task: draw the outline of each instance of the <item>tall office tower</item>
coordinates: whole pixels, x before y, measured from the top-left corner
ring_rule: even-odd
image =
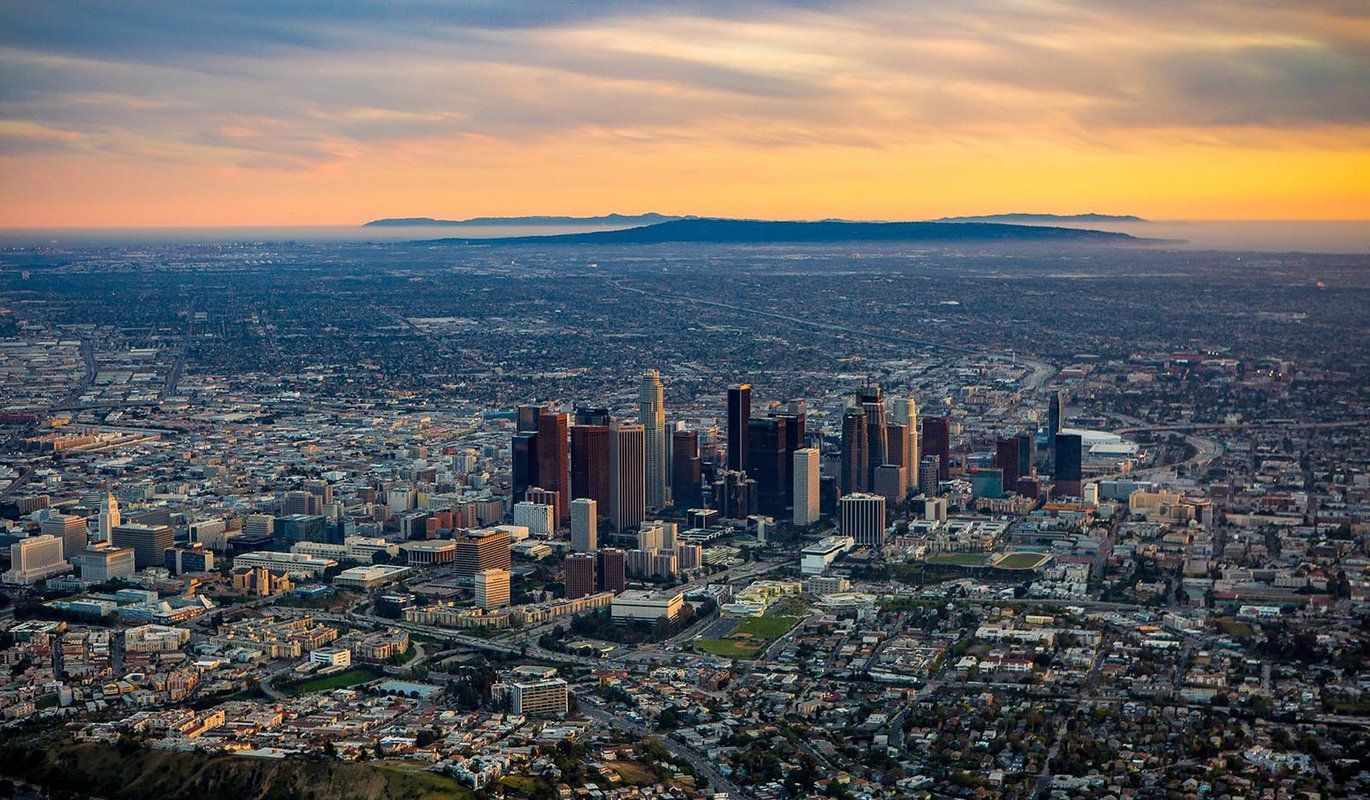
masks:
[[[490,610],[508,606],[510,602],[510,570],[498,568],[489,568],[478,571],[473,578],[474,597],[476,605],[483,610]]]
[[[779,516],[785,514],[789,492],[786,482],[788,453],[786,446],[787,419],[780,417],[759,417],[748,420],[747,433],[748,474],[757,482],[757,508],[760,513],[772,516]]]
[[[1020,433],[1015,436],[1017,443],[1018,464],[1017,473],[1020,480],[1030,477],[1033,473],[1033,468],[1035,461],[1035,444],[1033,435],[1029,433]]]
[[[570,427],[571,447],[571,487],[572,499],[588,498],[608,506],[610,497],[610,429],[608,425],[590,424],[577,424]]]
[[[841,473],[839,477],[840,491],[849,494],[864,490],[868,487],[866,414],[861,408],[849,408],[843,416],[841,439]]]
[[[645,431],[643,425],[617,423],[610,428],[610,518],[615,530],[622,532],[638,526],[646,515],[645,465]]]
[[[528,487],[538,485],[538,453],[536,432],[519,432],[514,434],[511,440],[511,491],[514,502],[522,500]]]
[[[608,426],[611,422],[611,415],[608,409],[603,407],[576,407],[574,417],[574,424],[579,425]]]
[[[456,546],[453,558],[454,572],[457,578],[470,580],[481,570],[493,568],[508,570],[511,566],[510,537],[507,531],[499,529],[487,529],[466,532],[453,537]]]
[[[939,465],[938,472],[939,481],[949,480],[950,472],[950,423],[947,417],[929,417],[923,421],[923,435],[922,452],[928,456],[937,456]]]
[[[886,437],[888,450],[886,463],[901,466],[908,466],[906,461],[909,456],[907,445],[908,429],[904,424],[892,421],[886,424]]]
[[[526,404],[517,406],[516,431],[534,433],[538,431],[539,418],[547,412],[547,407],[539,405]]]
[[[757,512],[757,482],[741,471],[725,470],[718,474],[712,486],[712,503],[719,511],[722,517],[728,519],[743,520]]]
[[[699,438],[697,432],[685,430],[672,431],[672,493],[674,505],[681,508],[696,508],[702,503],[701,477],[701,460],[699,454]]]
[[[52,535],[43,534],[20,539],[11,545],[10,550],[11,569],[3,574],[3,583],[22,585],[31,585],[50,577],[71,571],[73,567],[64,560],[62,538]]]
[[[737,471],[745,471],[748,466],[747,439],[747,423],[751,415],[751,384],[740,384],[727,390],[727,469]]]
[[[571,529],[570,542],[571,550],[586,553],[596,550],[598,546],[597,534],[598,514],[598,504],[596,500],[584,496],[572,501],[570,505],[570,523]]]
[[[556,520],[559,525],[567,523],[569,511],[569,469],[568,438],[569,416],[564,413],[543,413],[538,418],[537,449],[538,485],[546,489],[560,493],[556,509]]]
[[[63,541],[63,557],[68,561],[88,549],[88,528],[85,518],[76,515],[54,514],[47,519],[39,521],[40,534],[55,536]]]
[[[879,387],[867,387],[857,395],[858,404],[866,416],[866,488],[873,486],[876,468],[889,462],[885,410],[883,395]]]
[[[626,588],[626,566],[627,556],[624,550],[613,548],[606,548],[598,551],[597,577],[599,589],[607,591],[620,592]]]
[[[940,461],[937,455],[927,455],[922,458],[919,468],[919,491],[930,498],[936,496],[939,489]]]
[[[915,483],[914,476],[921,459],[918,440],[918,420],[917,405],[912,397],[894,397],[889,399],[890,413],[890,421],[904,425],[906,430],[905,455],[902,462],[909,471],[910,483]]]
[[[118,547],[128,547],[134,549],[136,569],[141,569],[154,566],[162,566],[165,550],[174,545],[174,535],[171,527],[166,525],[149,525],[130,523],[116,526],[112,532],[112,544]]]
[[[1048,410],[1048,432],[1053,437],[1060,432],[1064,424],[1065,418],[1064,408],[1065,404],[1064,391],[1056,391],[1050,395]]]
[[[101,503],[98,514],[98,540],[107,543],[111,541],[113,528],[121,524],[121,517],[118,503],[113,494],[107,492]]]
[[[876,467],[875,478],[872,488],[873,493],[884,497],[889,505],[897,504],[903,499],[907,492],[907,473],[903,465],[887,464]]]
[[[1016,435],[1011,437],[1001,437],[996,440],[996,449],[995,466],[1002,471],[1003,487],[1010,491],[1015,491],[1019,477],[1020,456],[1018,451],[1019,439]]]
[[[795,526],[808,526],[818,521],[820,514],[820,466],[821,454],[817,448],[801,448],[793,453],[793,508],[792,521]]]
[[[648,508],[659,509],[665,505],[667,496],[666,471],[666,426],[662,383],[658,370],[645,370],[639,385],[638,397],[639,421],[644,428],[644,456],[646,501]]]
[[[844,496],[839,500],[841,534],[855,538],[855,544],[881,548],[885,542],[885,523],[886,501],[884,497],[871,494],[857,493]]]
[[[1055,487],[1060,494],[1078,497],[1081,493],[1083,448],[1082,436],[1077,434],[1058,434],[1054,438],[1054,468],[1053,477]]]
[[[807,414],[801,400],[790,400],[785,410],[772,412],[769,416],[785,421],[784,455],[785,473],[783,480],[785,491],[785,508],[791,508],[794,502],[793,487],[793,453],[798,450],[807,446]]]
[[[596,577],[598,557],[594,552],[569,554],[563,563],[564,575],[564,596],[568,599],[575,599],[592,594],[596,591]]]

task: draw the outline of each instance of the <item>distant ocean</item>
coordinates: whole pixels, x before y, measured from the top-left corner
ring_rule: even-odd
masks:
[[[343,226],[297,227],[147,228],[100,228],[0,229],[0,247],[17,248],[104,245],[213,244],[283,242],[313,243],[418,241],[445,238],[491,238],[583,232],[614,228],[574,226],[517,226],[379,227]],[[1201,250],[1370,254],[1370,220],[1344,221],[1166,221],[1135,223],[1071,225],[1077,227],[1123,232],[1141,237],[1183,241],[1169,246]]]

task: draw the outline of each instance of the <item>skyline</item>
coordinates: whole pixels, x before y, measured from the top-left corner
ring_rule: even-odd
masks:
[[[916,12],[883,3],[669,3],[631,11],[616,4],[528,4],[490,9],[476,4],[239,4],[229,11],[161,3],[9,3],[0,11],[2,227],[341,225],[381,217],[664,212],[754,218],[917,219],[1002,212],[1135,214],[1152,219],[1370,219],[1369,16],[1352,3],[1147,5],[1034,2],[927,4]]]

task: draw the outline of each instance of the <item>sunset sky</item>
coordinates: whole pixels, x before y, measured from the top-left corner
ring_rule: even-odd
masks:
[[[1370,219],[1370,4],[1363,0],[1280,2],[1133,0],[907,0],[892,2],[402,2],[5,0],[0,6],[0,226],[353,224],[377,217],[660,212],[749,217],[909,219],[1005,211],[1133,213],[1159,219]]]

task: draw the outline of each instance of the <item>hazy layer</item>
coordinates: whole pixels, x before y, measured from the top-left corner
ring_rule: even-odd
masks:
[[[257,241],[342,242],[376,242],[420,240],[444,238],[493,238],[606,230],[613,227],[554,226],[374,228],[352,226],[319,227],[147,228],[110,228],[0,229],[0,245],[11,247],[146,243],[224,243]],[[1370,220],[1364,221],[1164,221],[1135,224],[1091,224],[1073,226],[1121,232],[1143,237],[1175,240],[1178,248],[1242,251],[1352,253],[1370,253]]]

